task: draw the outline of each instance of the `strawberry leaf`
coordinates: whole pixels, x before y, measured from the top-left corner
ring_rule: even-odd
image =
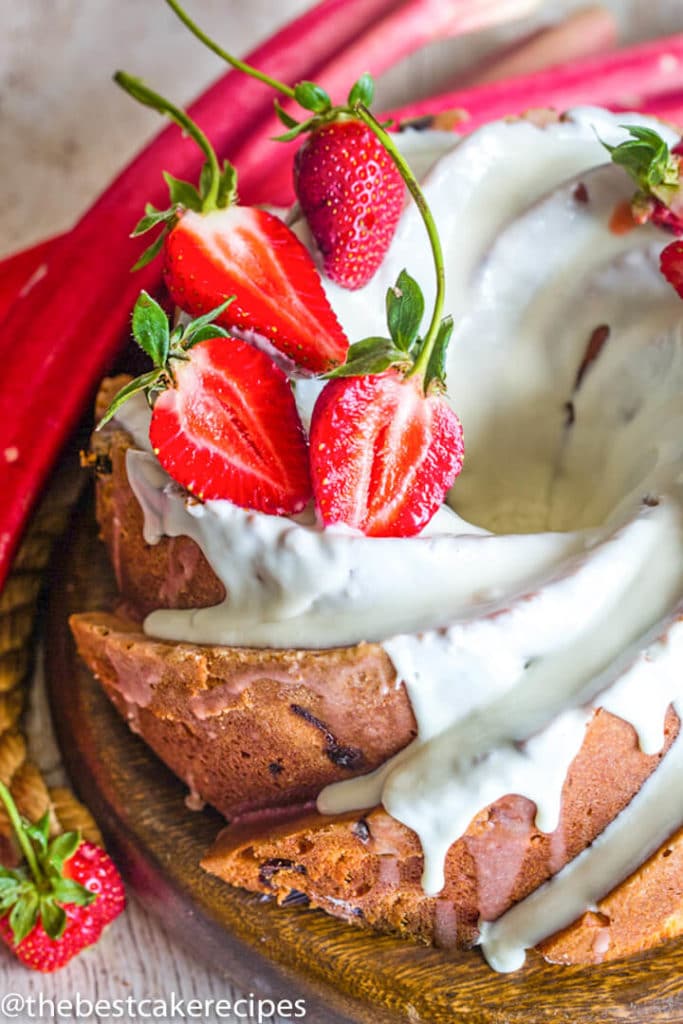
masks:
[[[274,141],[287,142],[295,139],[310,130],[315,122],[315,119],[307,119],[281,135],[272,137]]]
[[[650,129],[638,126],[625,126],[631,138],[617,146],[612,146],[604,142],[601,143],[610,154],[613,162],[623,167],[642,190],[648,192],[661,185],[679,185],[679,168],[677,160],[673,157],[665,140],[656,132]]]
[[[431,385],[444,388],[446,380],[446,355],[453,331],[454,325],[452,316],[447,316],[441,321],[435,343],[430,356],[425,375],[424,388],[426,393]]]
[[[137,237],[147,232],[160,223],[167,223],[173,220],[177,215],[177,208],[174,206],[162,211],[156,209],[152,204],[148,203],[145,208],[145,214],[134,228],[129,237]]]
[[[122,387],[113,399],[111,404],[97,425],[96,430],[99,430],[114,417],[119,408],[131,397],[135,394],[141,391],[149,391],[164,375],[163,371],[157,368],[140,376]]]
[[[73,856],[82,841],[79,832],[64,832],[55,838],[49,845],[46,859],[49,866],[61,871],[64,862]]]
[[[216,204],[219,209],[223,209],[233,204],[236,200],[237,178],[237,173],[235,167],[227,160],[225,160],[219,182],[219,186]]]
[[[322,113],[328,111],[331,106],[331,99],[326,91],[312,82],[308,81],[303,81],[296,85],[294,91],[296,101],[305,109],[310,110],[316,113]]]
[[[73,904],[81,906],[87,906],[94,902],[97,897],[97,893],[92,892],[82,885],[70,879],[63,878],[59,878],[53,881],[52,892],[53,898],[64,904]]]
[[[172,349],[178,346],[184,336],[185,329],[182,323],[178,323],[171,332],[170,337],[170,347]]]
[[[216,337],[229,338],[230,336],[227,330],[216,324],[209,324],[192,333],[191,337],[186,341],[183,347],[186,351],[192,348],[198,344]]]
[[[19,887],[15,887],[15,889],[10,891],[5,892],[0,895],[0,914],[4,915],[8,911],[15,905],[20,895]]]
[[[142,254],[132,267],[131,272],[141,269],[150,263],[158,254],[161,250],[164,240],[169,229],[169,224],[167,224],[156,239]]]
[[[225,310],[236,297],[230,296],[225,302],[206,313],[192,320],[181,332],[176,344],[181,348],[186,349],[197,343],[196,335],[207,327],[211,326],[216,328],[216,332],[210,337],[228,337],[228,332],[213,323]],[[180,328],[175,328],[171,339],[176,343],[176,333]],[[206,340],[206,336],[200,340]]]
[[[142,350],[151,358],[154,365],[161,368],[167,363],[170,344],[169,324],[166,314],[161,307],[146,291],[142,290],[135,304],[132,319],[132,326],[134,338]]]
[[[424,313],[424,298],[418,283],[404,270],[399,275],[395,287],[387,289],[386,302],[387,320],[390,334],[397,347],[405,352],[409,351],[418,334]]]
[[[29,838],[38,848],[41,855],[47,851],[50,819],[49,812],[46,812],[37,823],[24,822],[24,829]]]
[[[54,902],[54,898],[50,896],[43,896],[40,902],[40,918],[44,929],[48,936],[55,941],[59,939],[63,934],[67,924],[67,916],[63,909]]]
[[[357,104],[361,104],[366,107],[370,107],[374,98],[374,81],[371,75],[366,72],[356,81],[351,90],[348,97],[348,105],[353,108]]]
[[[168,186],[171,201],[174,206],[179,206],[199,212],[202,210],[202,200],[200,194],[195,186],[188,182],[176,178],[168,172],[164,171],[162,173]]]
[[[9,922],[12,932],[15,945],[17,945],[31,932],[37,921],[39,901],[36,889],[33,887],[21,896],[14,905],[10,914]]]
[[[275,112],[282,124],[289,129],[297,127],[299,122],[285,111],[281,104],[275,99],[274,104]]]
[[[0,895],[22,883],[26,880],[24,874],[19,870],[13,870],[2,868],[2,874],[0,877]]]
[[[202,199],[206,198],[211,186],[213,178],[213,172],[210,164],[205,160],[200,173],[199,184],[199,193]]]
[[[379,337],[370,337],[350,345],[345,363],[326,374],[327,379],[368,375],[380,373],[392,366],[396,365],[409,366],[411,362],[410,356],[396,347],[390,339]]]

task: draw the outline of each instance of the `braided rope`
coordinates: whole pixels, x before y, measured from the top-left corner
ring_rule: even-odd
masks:
[[[67,464],[59,468],[30,525],[14,561],[11,574],[0,594],[0,780],[8,786],[21,814],[31,820],[36,820],[49,810],[52,834],[78,829],[85,838],[102,845],[102,838],[90,811],[65,787],[49,788],[38,767],[30,758],[21,720],[26,705],[33,661],[32,655],[38,601],[54,544],[64,531],[74,504],[83,486],[85,475],[78,470],[74,457]],[[10,847],[14,846],[12,831],[6,814],[0,806],[0,835]]]

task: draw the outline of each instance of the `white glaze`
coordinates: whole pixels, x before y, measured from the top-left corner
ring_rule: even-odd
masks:
[[[145,513],[146,539],[185,534],[194,537],[227,590],[226,602],[214,609],[154,612],[145,622],[146,631],[158,637],[207,643],[318,647],[382,640],[411,698],[418,723],[418,740],[372,775],[330,788],[319,797],[322,812],[370,806],[381,800],[389,812],[419,833],[425,856],[425,886],[432,893],[442,888],[444,853],[481,807],[512,791],[535,800],[539,828],[555,828],[565,772],[580,746],[592,703],[608,707],[634,724],[646,751],[660,748],[665,708],[680,695],[659,643],[642,650],[683,591],[682,473],[683,467],[683,306],[657,270],[658,252],[669,238],[650,227],[618,237],[606,229],[611,212],[633,189],[622,170],[604,165],[607,158],[592,128],[612,143],[624,136],[612,115],[586,109],[542,131],[528,123],[490,125],[473,135],[435,165],[425,188],[438,218],[447,256],[447,306],[458,314],[449,360],[449,395],[464,424],[467,453],[465,470],[450,496],[455,512],[443,508],[423,536],[409,540],[370,540],[347,531],[322,531],[305,516],[295,521],[267,517],[220,502],[189,505],[148,454],[129,452],[128,475]],[[383,295],[404,265],[419,279],[429,303],[433,287],[425,233],[415,209],[407,209],[383,267],[368,288],[352,294],[327,285],[331,302],[352,339],[383,332]],[[489,950],[528,945],[525,902],[482,932]],[[639,799],[616,819],[630,836],[628,865],[646,857],[654,840]],[[573,919],[585,907],[571,895],[552,896],[542,903],[539,938]],[[609,857],[585,857],[593,900],[620,879]],[[576,375],[594,328],[608,323],[611,337],[575,392]],[[650,685],[647,709],[633,680],[646,666]],[[316,384],[297,386],[297,400],[309,409]],[[576,199],[578,181],[587,186],[589,203]],[[442,139],[431,135],[420,147],[439,149]],[[572,400],[575,424],[568,430],[566,403]],[[683,821],[683,809],[669,821],[669,832]],[[661,499],[656,507],[642,507],[644,499]]]
[[[322,530],[314,524],[250,512],[223,501],[188,503],[183,492],[171,483],[151,454],[129,449],[126,462],[129,481],[145,512],[145,539],[153,544],[162,536],[188,535],[196,541],[226,588],[227,598],[220,606],[203,609],[153,612],[145,621],[145,631],[157,637],[194,642],[270,646],[326,647],[387,639],[397,630],[428,629],[474,613],[491,611],[505,593],[534,590],[555,567],[593,543],[593,534],[546,534],[521,538],[449,531],[460,528],[458,520],[446,508],[414,544],[394,539],[373,540],[344,530]],[[423,587],[426,577],[434,581],[429,588]]]
[[[631,873],[666,840],[672,831],[672,823],[683,821],[683,732],[677,736],[668,752],[625,810],[613,820],[591,845],[546,883],[493,922],[480,922],[480,941],[486,960],[498,971],[514,971],[523,965],[526,951],[551,933],[567,926]],[[662,747],[661,723],[670,703],[683,718],[683,681],[681,675],[683,656],[683,622],[677,620],[662,637],[646,648],[611,691],[603,706],[628,720],[634,711],[639,719],[644,708],[643,693],[647,693],[647,711],[652,731],[644,748],[652,753]]]

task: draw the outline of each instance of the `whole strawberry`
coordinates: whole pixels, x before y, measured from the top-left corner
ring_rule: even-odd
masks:
[[[213,148],[201,129],[185,114],[139,80],[119,71],[114,80],[139,102],[167,115],[194,139],[207,158],[198,187],[165,174],[172,204],[164,211],[147,204],[145,215],[134,228],[133,237],[160,228],[158,236],[137,262],[136,269],[162,253],[164,281],[174,302],[193,317],[200,317],[224,303],[220,319],[223,326],[258,334],[296,365],[317,374],[343,362],[349,343],[323,291],[318,270],[304,245],[281,219],[262,209],[237,205],[235,168],[226,160],[221,168]]]
[[[179,325],[171,332],[165,312],[144,290],[139,297],[133,313],[133,331],[136,341],[154,363],[154,368],[129,383],[118,393],[99,425],[103,426],[132,394],[144,391],[152,408],[149,438],[156,456],[170,476],[201,500],[226,499],[242,507],[280,515],[300,512],[311,498],[307,445],[291,387],[284,373],[266,353],[232,336],[212,320],[221,317],[227,302],[185,326]]]
[[[19,869],[0,868],[0,937],[23,963],[36,970],[49,973],[63,966],[83,949],[97,942],[105,926],[121,913],[125,906],[125,894],[122,881],[110,857],[99,847],[81,839],[77,832],[68,832],[49,840],[49,812],[34,824],[22,820],[7,788],[0,782],[0,796],[10,819],[26,863]]]
[[[369,282],[383,261],[395,232],[403,205],[405,190],[401,176],[384,148],[358,115],[358,106],[370,107],[374,93],[374,82],[369,74],[362,75],[351,89],[345,104],[335,106],[326,91],[313,82],[303,81],[292,87],[238,59],[224,49],[196,25],[177,0],[166,0],[167,4],[196,37],[234,68],[266,84],[288,99],[294,100],[310,115],[300,123],[276,102],[276,111],[288,131],[277,139],[286,142],[308,133],[308,137],[296,154],[294,168],[294,188],[300,205],[321,255],[323,269],[328,278],[347,289],[359,289]]]
[[[372,278],[382,263],[396,230],[403,206],[405,189],[402,179],[388,153],[370,130],[360,121],[349,119],[324,123],[313,130],[296,154],[294,166],[294,181],[297,197],[322,257],[323,270],[328,278],[348,289],[360,289]]]
[[[631,201],[631,211],[636,224],[651,222],[678,236],[683,235],[683,189],[681,185],[681,173],[683,165],[683,141],[670,149],[664,139],[652,129],[639,126],[627,126],[630,138],[616,147],[602,143],[610,153],[612,161],[625,169],[638,187]]]

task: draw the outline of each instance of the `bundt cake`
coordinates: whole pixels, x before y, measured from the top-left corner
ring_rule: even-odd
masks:
[[[634,185],[601,144],[622,142],[625,124],[645,119],[582,108],[541,127],[526,120],[494,123],[459,142],[443,132],[406,136],[405,146],[437,215],[447,257],[448,302],[458,315],[448,357],[449,396],[464,425],[466,466],[444,506],[418,538],[376,538],[317,525],[312,515],[269,516],[220,501],[199,502],[168,478],[150,450],[145,399],[132,398],[92,441],[98,464],[97,515],[121,597],[111,612],[76,615],[71,624],[80,652],[122,714],[194,793],[232,819],[203,864],[229,883],[275,896],[281,904],[311,904],[348,921],[455,948],[479,943],[498,970],[517,968],[532,945],[557,962],[595,962],[646,948],[682,930],[683,891],[680,709],[683,668],[683,475],[683,305],[658,271],[659,252],[671,237],[651,225],[616,231],[614,213],[632,195]],[[332,305],[351,339],[382,333],[383,295],[405,264],[428,267],[418,279],[428,300],[433,291],[422,224],[413,207],[406,209],[388,256],[370,285],[354,293],[325,284]],[[295,393],[303,418],[320,384],[301,379]],[[103,384],[100,413],[122,382]],[[655,126],[671,145],[675,134]]]

